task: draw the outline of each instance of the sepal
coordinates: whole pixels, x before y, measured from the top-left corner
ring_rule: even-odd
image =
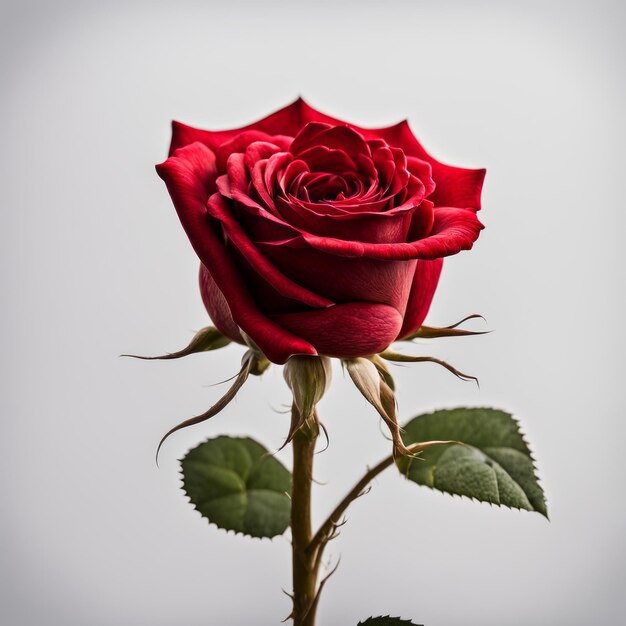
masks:
[[[466,381],[472,380],[479,386],[478,378],[474,376],[463,373],[445,361],[434,357],[410,355],[399,353],[390,350],[386,350],[377,355],[381,358],[390,361],[404,363],[431,362],[440,365],[452,373],[460,379]]]
[[[422,325],[414,332],[402,338],[401,341],[411,341],[417,338],[424,338],[428,339],[446,337],[468,336],[486,334],[492,331],[472,331],[459,328],[457,327],[469,320],[478,318],[485,319],[482,315],[477,314],[473,314],[464,318],[456,323],[446,327],[432,327]]]
[[[376,410],[388,426],[393,440],[394,452],[403,455],[410,455],[411,451],[404,444],[397,418],[395,395],[392,388],[388,385],[383,376],[372,360],[362,357],[350,359],[344,359],[342,362],[346,368],[351,379],[364,397]]]
[[[330,384],[332,375],[332,367],[330,358],[323,356],[292,356],[284,366],[284,378],[292,392],[294,404],[303,420],[309,419],[313,414],[315,407],[321,399]]]
[[[191,354],[215,350],[224,347],[229,344],[231,340],[218,331],[215,327],[210,326],[202,329],[196,333],[189,344],[184,348],[178,351],[159,356],[150,357],[137,355],[126,354],[120,355],[145,360],[165,360],[182,358]]]
[[[261,370],[263,365],[267,360],[261,353],[253,349],[247,350],[242,359],[242,366],[236,377],[234,382],[227,392],[209,409],[205,412],[201,414],[183,421],[169,430],[162,438],[158,445],[156,453],[157,462],[158,464],[158,455],[161,448],[166,439],[171,435],[181,429],[204,422],[222,411],[234,398],[247,380],[250,374]]]

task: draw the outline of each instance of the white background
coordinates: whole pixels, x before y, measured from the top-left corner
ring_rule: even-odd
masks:
[[[286,433],[288,416],[278,413],[290,399],[278,367],[246,386],[235,403],[208,424],[177,434],[164,446],[159,471],[153,457],[157,440],[171,425],[208,407],[224,388],[207,386],[235,374],[242,351],[238,346],[177,362],[153,363],[118,359],[119,352],[160,353],[181,347],[207,320],[196,288],[197,261],[153,166],[166,155],[171,118],[216,130],[252,122],[302,95],[320,110],[364,126],[385,125],[408,117],[414,132],[435,156],[457,165],[488,168],[481,219],[487,225],[473,251],[449,259],[428,321],[444,325],[476,311],[485,315],[494,334],[418,346],[480,377],[481,390],[428,363],[396,370],[402,419],[439,407],[490,405],[510,409],[521,421],[535,453],[552,517],[499,509],[421,489],[388,471],[352,509],[342,535],[327,552],[342,564],[323,594],[319,626],[352,626],[370,615],[391,613],[431,626],[567,625],[618,624],[624,611],[624,264],[624,49],[619,2],[508,3],[488,2],[221,3],[11,3],[0,10],[1,212],[2,366],[0,480],[2,485],[0,623],[10,625],[120,626],[273,625],[289,614],[289,539],[254,541],[210,528],[179,492],[177,459],[206,436],[248,433],[275,450]],[[320,521],[363,471],[390,451],[376,416],[337,370],[334,384],[320,408],[330,435],[330,449],[317,457],[316,519]],[[288,450],[279,455],[290,466]]]

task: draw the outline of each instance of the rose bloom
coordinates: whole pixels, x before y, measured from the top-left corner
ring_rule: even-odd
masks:
[[[325,355],[344,358],[373,355],[420,327],[431,303],[441,271],[443,257],[471,248],[482,226],[476,217],[485,171],[447,166],[432,158],[416,140],[406,121],[385,128],[366,129],[329,117],[300,100],[249,126],[227,131],[204,131],[174,122],[170,157],[156,169],[166,184],[185,231],[201,261],[200,286],[203,301],[215,326],[232,340],[257,346],[272,362],[283,363],[292,355]]]

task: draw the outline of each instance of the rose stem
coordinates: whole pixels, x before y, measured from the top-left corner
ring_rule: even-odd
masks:
[[[337,528],[342,525],[341,518],[351,503],[367,492],[366,488],[373,479],[394,463],[395,459],[393,453],[367,471],[335,508],[312,538],[307,549],[308,556],[314,558],[314,567],[315,579],[317,579],[324,550],[328,542],[336,536]],[[407,447],[413,453],[419,452],[424,447],[424,443],[416,443]],[[319,597],[324,580],[317,593]],[[436,442],[441,444],[451,442]]]
[[[315,419],[309,419],[295,434],[293,440],[293,483],[291,505],[292,563],[293,571],[293,611],[291,616],[294,621],[294,626],[315,626],[317,570],[315,563],[315,555],[308,550],[312,537],[311,508],[311,491],[313,472],[313,462],[316,439],[319,431]]]
[[[371,481],[395,462],[394,454],[390,455],[368,470],[334,509],[316,533],[312,534],[311,513],[311,488],[312,484],[314,449],[319,430],[316,415],[314,420],[307,421],[296,433],[293,440],[293,479],[291,519],[293,578],[293,610],[291,616],[294,621],[294,626],[314,626],[316,611],[320,593],[325,582],[334,571],[333,569],[317,588],[317,580],[324,550],[328,542],[334,537],[343,515],[351,503],[362,495]],[[411,452],[418,452],[425,444],[418,443],[408,446]]]
[[[388,467],[392,465],[394,461],[393,455],[390,455],[375,466],[368,470],[364,476],[360,479],[331,513],[310,541],[307,551],[309,556],[314,558],[314,565],[315,577],[317,577],[323,553],[328,541],[334,537],[336,529],[341,523],[342,516],[352,502],[362,495],[369,484],[374,478]]]

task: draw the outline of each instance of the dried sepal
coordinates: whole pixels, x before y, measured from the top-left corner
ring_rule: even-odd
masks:
[[[264,357],[257,351],[250,349],[244,355],[242,359],[242,366],[233,384],[229,389],[212,407],[202,414],[185,420],[171,429],[163,436],[158,445],[156,453],[157,462],[160,449],[167,438],[174,433],[184,428],[201,423],[216,415],[224,409],[234,398],[246,381],[250,373],[257,365],[258,361]]]
[[[215,327],[209,326],[198,331],[186,347],[178,351],[159,356],[150,357],[130,354],[123,354],[122,356],[135,358],[145,360],[163,360],[176,359],[187,356],[191,354],[219,349],[231,343],[231,340],[218,331]]]
[[[405,363],[424,362],[431,362],[440,365],[462,380],[466,381],[473,380],[479,387],[479,382],[477,377],[463,373],[445,361],[434,357],[409,355],[395,352],[390,350],[385,350],[378,355],[388,361]]]
[[[272,363],[261,352],[257,352],[257,357],[254,361],[250,370],[250,374],[256,376],[261,376],[269,367]]]
[[[376,367],[379,373],[384,380],[391,389],[395,392],[395,382],[390,371],[387,367],[385,362],[377,353],[368,357]]]
[[[317,436],[321,427],[326,435],[326,439],[328,440],[328,436],[325,428],[321,422],[320,423],[316,410],[307,418],[301,413],[293,401],[291,409],[291,419],[290,426],[287,437],[279,449],[279,452],[281,450],[291,442],[298,431],[306,425],[311,436]]]
[[[293,402],[302,420],[307,420],[313,415],[316,405],[321,399],[330,384],[332,373],[332,367],[330,358],[323,356],[292,356],[284,366],[284,377],[293,395]]]
[[[368,402],[372,404],[389,428],[394,446],[394,452],[403,455],[411,454],[410,450],[405,446],[401,436],[401,430],[398,424],[394,392],[385,381],[374,363],[366,358],[359,357],[343,360],[351,379]]]
[[[458,322],[449,326],[443,327],[438,327],[422,326],[413,333],[403,338],[402,341],[410,341],[417,338],[435,338],[461,336],[468,336],[486,334],[491,331],[473,331],[456,328],[460,325],[469,320],[479,318],[484,320],[484,317],[478,314],[473,314],[464,318]]]
[[[415,460],[420,460],[419,456],[421,452],[433,447],[449,445],[466,445],[462,442],[457,440],[434,440],[430,441],[424,441],[411,444],[407,447],[411,454],[406,456],[395,458],[394,462],[400,473],[407,477],[411,464]]]

